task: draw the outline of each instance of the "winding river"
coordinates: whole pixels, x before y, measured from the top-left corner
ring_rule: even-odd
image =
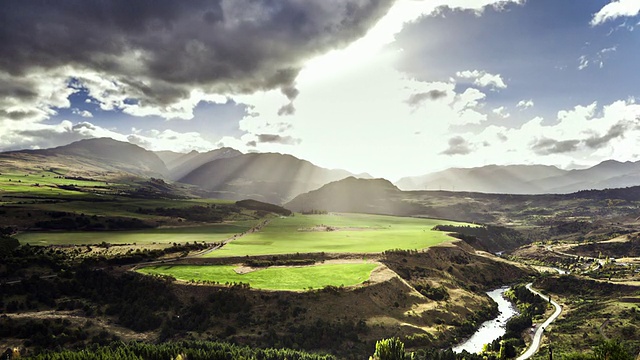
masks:
[[[503,296],[504,292],[510,287],[503,287],[487,292],[487,295],[493,299],[498,305],[498,309],[499,313],[497,317],[491,320],[483,322],[478,329],[470,338],[452,348],[454,352],[459,353],[465,350],[470,353],[478,353],[482,351],[483,345],[492,341],[505,334],[506,331],[505,326],[507,321],[512,317],[518,314],[517,309],[507,300]]]

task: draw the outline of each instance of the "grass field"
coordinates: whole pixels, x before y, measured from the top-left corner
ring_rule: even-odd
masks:
[[[74,186],[80,188],[101,188],[109,185],[105,182],[101,181],[79,180],[60,178],[58,174],[47,171],[18,173],[14,172],[8,173],[4,172],[0,174],[0,196],[27,195],[31,197],[54,198],[64,197],[67,198],[85,198],[93,195],[85,192],[68,189],[62,189],[58,187],[59,185]]]
[[[135,243],[139,245],[155,243],[166,243],[203,242],[218,242],[245,231],[255,225],[255,221],[238,221],[238,222],[192,227],[163,228],[131,231],[104,231],[82,232],[35,232],[23,233],[16,236],[22,244],[39,245],[68,245],[99,244],[103,242],[114,244],[130,244]]]
[[[453,239],[443,232],[430,230],[437,224],[449,224],[466,225],[464,224],[443,220],[358,214],[303,215],[297,214],[293,217],[277,218],[259,232],[248,234],[229,243],[222,248],[206,255],[218,257],[296,253],[324,252],[333,253],[377,253],[392,249],[422,249]],[[321,225],[333,227],[335,231],[309,231],[313,228]]]
[[[191,265],[157,266],[141,268],[139,272],[147,274],[154,274],[171,275],[177,279],[187,281],[191,280],[214,281],[222,284],[234,282],[249,283],[252,288],[275,290],[304,290],[310,288],[318,289],[329,285],[336,286],[351,286],[359,284],[369,279],[371,272],[379,265],[368,263],[360,264],[332,264],[301,267],[274,267],[258,270],[241,275],[234,271],[235,266],[206,266]]]

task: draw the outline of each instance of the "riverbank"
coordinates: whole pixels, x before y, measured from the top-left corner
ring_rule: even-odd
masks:
[[[473,335],[466,340],[451,349],[457,353],[464,351],[471,353],[478,353],[482,351],[484,345],[493,341],[506,333],[506,324],[508,320],[514,316],[518,315],[518,311],[512,303],[504,297],[504,293],[510,288],[505,286],[500,288],[489,291],[487,295],[498,304],[498,316],[491,320],[485,321],[476,331]]]

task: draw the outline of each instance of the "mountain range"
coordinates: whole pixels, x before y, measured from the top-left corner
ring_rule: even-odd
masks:
[[[554,166],[534,165],[513,165],[503,166],[491,165],[473,168],[453,168],[442,171],[420,176],[402,178],[395,183],[401,190],[439,190],[518,194],[563,194],[592,189],[596,190],[634,186],[640,184],[640,162],[620,162],[613,160],[607,160],[590,168],[577,170],[563,170]]]
[[[290,155],[275,153],[254,153],[244,154],[232,148],[221,148],[206,152],[179,153],[168,151],[150,151],[133,144],[106,138],[79,140],[67,145],[49,149],[12,151],[0,153],[0,170],[5,173],[14,170],[59,169],[59,173],[66,176],[111,178],[124,177],[152,177],[192,185],[199,195],[234,200],[250,198],[277,204],[287,203],[295,209],[326,209],[329,202],[343,211],[351,211],[357,199],[368,198],[368,206],[386,213],[397,207],[407,209],[407,203],[396,203],[396,197],[387,195],[404,190],[446,190],[506,194],[563,194],[593,189],[619,188],[640,185],[640,162],[620,162],[610,159],[588,169],[564,170],[554,166],[532,165],[485,166],[474,168],[455,168],[420,176],[402,178],[394,184],[384,179],[373,179],[368,182],[356,182],[357,178],[372,179],[368,174],[353,174],[344,170],[323,168]],[[316,192],[306,198],[298,196],[325,186],[342,179],[346,179],[338,192],[323,190],[327,194],[340,194],[323,197]],[[384,196],[375,195],[383,189]]]
[[[225,199],[239,200],[249,198],[277,204],[281,204],[292,199],[298,195],[318,188],[327,183],[355,175],[347,171],[326,169],[289,155],[274,153],[258,153],[244,154],[232,148],[222,148],[202,153],[193,151],[185,154],[168,151],[151,152],[131,143],[118,141],[108,138],[96,138],[82,140],[63,146],[49,149],[12,151],[0,153],[0,172],[15,172],[49,170],[65,176],[108,179],[110,180],[129,177],[153,177],[197,186],[195,193],[200,195]],[[371,177],[364,173],[362,177]]]

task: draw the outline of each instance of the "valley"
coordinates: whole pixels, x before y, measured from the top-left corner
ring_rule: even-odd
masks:
[[[269,349],[306,358],[366,359],[382,339],[397,339],[414,358],[516,358],[531,344],[531,326],[543,323],[554,309],[523,287],[528,283],[563,306],[561,316],[546,327],[536,359],[547,358],[550,346],[559,358],[581,352],[589,353],[614,341],[629,354],[639,354],[640,274],[639,233],[640,190],[636,188],[592,190],[566,194],[520,195],[438,191],[403,191],[385,179],[357,178],[348,172],[323,169],[293,157],[276,154],[243,155],[228,148],[198,154],[156,154],[140,148],[124,148],[114,140],[96,139],[53,149],[0,154],[0,291],[0,349],[17,349],[23,358],[62,357],[95,345],[140,353],[136,340],[173,358],[192,349],[222,346],[230,352]],[[505,324],[507,334],[484,347],[482,354],[453,353],[450,349],[471,335],[485,321],[496,317],[499,308],[485,293],[504,286],[520,313]]]

